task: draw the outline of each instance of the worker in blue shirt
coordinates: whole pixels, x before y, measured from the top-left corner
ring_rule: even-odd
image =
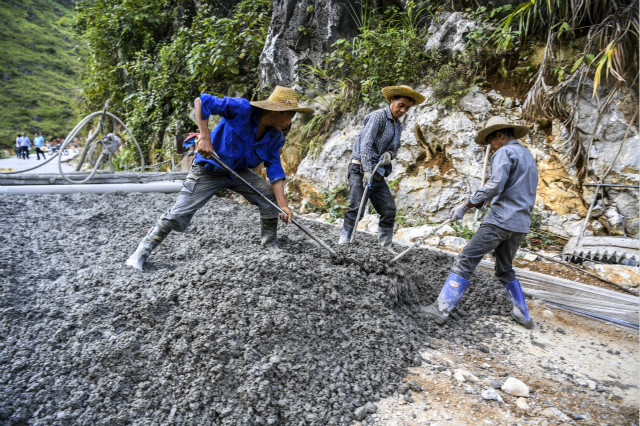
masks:
[[[37,159],[40,160],[40,155],[42,155],[43,159],[46,159],[44,152],[42,151],[42,147],[44,143],[44,137],[39,134],[39,132],[35,132],[34,142],[35,148],[37,156]]]
[[[493,251],[496,257],[495,268],[495,275],[505,286],[513,305],[512,318],[528,330],[534,326],[519,282],[513,269],[512,262],[521,243],[529,231],[532,210],[535,202],[538,179],[537,164],[531,152],[516,140],[528,134],[528,127],[509,123],[504,117],[495,116],[488,120],[485,128],[478,133],[475,142],[481,145],[489,144],[495,153],[492,158],[490,180],[470,198],[451,210],[449,217],[453,220],[460,220],[471,207],[482,207],[491,202],[491,208],[476,233],[456,258],[451,271],[436,301],[425,308],[427,315],[434,319],[437,324],[443,324],[469,285],[471,277],[483,256]]]
[[[194,162],[176,202],[168,212],[162,215],[155,225],[143,239],[136,250],[125,263],[141,271],[148,257],[173,229],[182,233],[187,229],[193,216],[215,193],[224,188],[237,192],[259,209],[261,220],[261,246],[270,249],[277,249],[277,218],[289,223],[293,217],[284,192],[285,175],[281,164],[280,149],[285,144],[283,129],[289,126],[296,112],[313,113],[312,109],[299,107],[295,89],[277,86],[267,100],[251,102],[241,98],[226,97],[220,98],[204,93],[194,101],[195,116],[199,131]],[[214,153],[228,166],[280,207],[286,214],[279,212],[222,169],[213,159]],[[213,131],[209,133],[208,120],[213,113],[223,118]],[[250,170],[259,166],[264,163],[269,182]]]

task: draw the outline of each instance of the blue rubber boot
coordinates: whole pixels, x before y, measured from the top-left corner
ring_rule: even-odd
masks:
[[[517,279],[506,284],[505,286],[508,292],[510,298],[514,306],[514,308],[511,314],[513,319],[527,329],[532,329],[534,324],[530,316],[529,312],[521,286]]]
[[[450,313],[458,302],[469,285],[469,281],[466,279],[452,272],[451,271],[436,301],[430,305],[424,308],[424,312],[434,320],[439,325],[443,325],[446,321]]]

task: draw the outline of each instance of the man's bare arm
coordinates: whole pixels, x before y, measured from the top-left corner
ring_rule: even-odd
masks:
[[[279,216],[282,221],[290,223],[293,216],[292,212],[288,206],[288,204],[284,190],[284,178],[277,181],[272,183],[271,183],[274,194],[278,205],[282,210],[286,212],[286,215],[280,213]]]

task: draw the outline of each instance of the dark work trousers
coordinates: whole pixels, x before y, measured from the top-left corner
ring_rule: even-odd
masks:
[[[470,279],[483,256],[495,250],[496,261],[495,262],[495,274],[498,279],[505,284],[515,280],[516,276],[512,266],[512,262],[522,241],[527,234],[509,231],[492,224],[486,224],[482,223],[475,234],[455,259],[452,272],[470,281]]]
[[[366,214],[367,206],[370,199],[375,209],[380,215],[379,227],[384,228],[393,228],[396,214],[396,207],[395,202],[387,184],[379,175],[380,180],[372,180],[372,188],[367,190],[367,197],[363,209],[362,215]],[[349,206],[345,215],[344,225],[350,229],[353,229],[358,213],[358,211],[365,188],[363,186],[363,173],[360,164],[351,163],[348,168],[348,179],[350,192],[349,201]]]
[[[40,160],[40,155],[42,155],[43,159],[46,159],[44,152],[38,147],[36,147],[35,150],[37,155],[37,159]]]
[[[176,231],[182,232],[187,229],[195,212],[206,204],[216,192],[224,188],[229,189],[240,194],[250,203],[259,207],[261,219],[278,219],[279,212],[265,201],[246,187],[243,183],[236,179],[231,178],[227,172],[219,172],[209,173],[205,172],[203,167],[197,164],[193,164],[180,192],[177,200],[173,207],[159,219],[159,223],[167,226]],[[240,169],[235,171],[243,178],[273,202],[277,202],[270,183],[266,180],[249,169]]]

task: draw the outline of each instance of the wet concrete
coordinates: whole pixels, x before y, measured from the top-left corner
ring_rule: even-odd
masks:
[[[372,255],[382,255],[373,236],[363,234],[353,246],[339,249],[340,253],[364,262],[364,268],[349,263],[335,264],[330,255],[293,226],[280,227],[278,252],[264,252],[259,245],[258,213],[255,207],[216,197],[198,212],[186,234],[172,233],[151,257],[143,274],[124,266],[124,262],[156,218],[173,204],[176,195],[166,194],[56,195],[7,196],[1,197],[0,268],[0,425],[101,425],[220,424],[224,425],[299,424],[319,425],[351,423],[356,409],[394,393],[401,384],[409,366],[420,364],[419,350],[444,338],[466,347],[481,347],[486,335],[473,324],[492,313],[507,317],[511,306],[501,283],[486,274],[478,272],[450,322],[441,329],[420,314],[419,304],[397,304],[390,287],[390,275]],[[452,257],[421,250],[410,254],[399,262],[420,303],[432,303],[451,267]],[[340,230],[317,222],[303,222],[334,248]]]

